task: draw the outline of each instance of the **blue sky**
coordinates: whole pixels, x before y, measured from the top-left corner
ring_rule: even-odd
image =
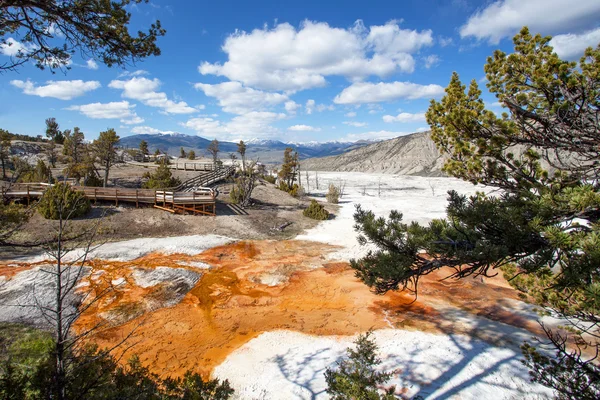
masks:
[[[512,0],[490,1],[452,0],[418,1],[236,1],[154,1],[132,7],[132,29],[144,28],[158,18],[168,33],[158,41],[163,55],[150,58],[126,69],[106,67],[98,61],[73,58],[68,73],[41,71],[31,65],[0,75],[0,127],[16,133],[35,135],[44,133],[46,117],[55,117],[63,129],[79,126],[90,140],[107,128],[115,128],[119,135],[178,132],[223,140],[233,140],[257,138],[299,142],[390,138],[428,128],[423,116],[431,98],[440,98],[454,70],[465,83],[473,79],[480,81],[490,108],[499,111],[494,97],[485,92],[483,64],[496,48],[511,52],[511,37],[525,24],[533,31],[552,36],[556,52],[564,58],[577,59],[585,47],[600,44],[600,0]],[[3,37],[4,44],[0,46],[0,62],[6,61],[19,45],[19,37]]]

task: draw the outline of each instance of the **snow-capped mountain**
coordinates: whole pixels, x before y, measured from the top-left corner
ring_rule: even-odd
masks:
[[[277,140],[256,138],[245,141],[247,148],[246,153],[248,158],[257,159],[265,163],[279,163],[283,158],[283,152],[287,147],[291,147],[298,152],[301,159],[341,154],[346,151],[367,145],[371,143],[366,141],[354,142],[331,141],[327,142],[285,143]],[[151,152],[157,148],[172,155],[178,155],[182,146],[185,151],[194,150],[198,157],[207,156],[206,150],[211,141],[202,137],[183,134],[178,132],[167,132],[156,134],[142,134],[129,136],[121,138],[120,145],[124,147],[137,148],[141,140],[145,140]],[[220,142],[219,146],[222,153],[222,158],[226,158],[229,153],[235,153],[237,149],[237,143],[231,142]]]

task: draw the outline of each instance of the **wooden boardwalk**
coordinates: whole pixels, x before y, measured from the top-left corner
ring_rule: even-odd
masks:
[[[183,213],[190,212],[195,214],[216,215],[216,201],[217,191],[206,186],[217,182],[229,176],[233,171],[233,167],[227,167],[196,177],[184,182],[176,188],[156,189],[104,188],[80,186],[72,186],[76,190],[82,192],[87,198],[95,203],[99,200],[104,201],[114,201],[117,207],[120,202],[135,203],[136,207],[152,204],[156,208],[173,213]],[[26,200],[28,204],[33,200],[40,198],[51,185],[44,183],[18,183],[2,189],[2,196],[6,198]]]
[[[201,163],[195,162],[189,161],[191,162],[172,162],[166,166],[169,168],[175,170],[194,171],[198,172],[209,171],[216,171],[213,163]],[[126,161],[127,164],[149,168],[157,168],[161,165],[151,162]]]

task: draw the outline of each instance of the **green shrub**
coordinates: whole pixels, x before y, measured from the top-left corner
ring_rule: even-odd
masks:
[[[243,187],[238,183],[236,183],[233,187],[229,194],[231,203],[235,204],[239,204],[243,199],[244,198]]]
[[[302,192],[297,183],[292,185],[294,186],[290,187],[283,181],[279,183],[279,189],[288,193],[292,196],[295,197],[299,197],[299,195],[303,193]]]
[[[272,184],[275,184],[276,182],[276,177],[271,175],[263,175],[262,178],[266,181]]]
[[[148,180],[142,184],[142,187],[146,189],[160,189],[176,187],[182,183],[178,178],[174,178],[170,169],[165,163],[161,163],[159,167],[151,174],[147,172],[142,177]]]
[[[328,192],[326,196],[327,201],[330,203],[334,204],[338,204],[340,196],[341,190],[340,192],[340,188],[335,185],[330,183],[329,185]]]
[[[20,182],[35,183],[46,183],[52,180],[52,174],[50,168],[45,164],[43,160],[38,160],[35,168],[32,168],[26,163],[20,167],[23,169],[19,179]]]
[[[324,206],[319,203],[315,200],[311,200],[310,205],[303,211],[303,215],[310,218],[317,220],[327,220],[329,217],[329,213],[324,207]]]
[[[102,187],[103,185],[103,180],[95,173],[90,173],[85,177],[84,181],[84,185],[90,187]]]
[[[44,218],[56,220],[60,218],[62,213],[62,219],[81,217],[90,211],[91,207],[89,200],[85,197],[83,193],[75,190],[69,185],[65,183],[57,183],[47,189],[38,204],[38,211]]]

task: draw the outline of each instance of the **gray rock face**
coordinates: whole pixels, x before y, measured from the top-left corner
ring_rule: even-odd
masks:
[[[444,176],[441,170],[444,161],[430,137],[430,132],[420,132],[376,143],[350,151],[340,155],[318,158],[307,159],[302,162],[302,170],[329,171],[348,171],[374,173],[385,173],[407,175],[432,176]]]

